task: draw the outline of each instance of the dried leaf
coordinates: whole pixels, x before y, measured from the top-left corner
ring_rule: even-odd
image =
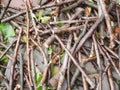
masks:
[[[90,16],[91,12],[91,7],[87,7],[85,11],[86,15],[86,16]]]
[[[58,16],[59,13],[58,10],[54,10],[56,11],[53,11],[53,15]]]
[[[115,29],[115,34],[118,34],[119,32],[119,28],[117,26]]]

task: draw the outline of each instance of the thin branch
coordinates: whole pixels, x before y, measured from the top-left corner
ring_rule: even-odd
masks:
[[[6,54],[13,45],[17,40],[15,40],[9,45],[11,46],[7,47],[7,49],[1,54],[0,59]]]
[[[11,55],[6,54],[7,57],[11,60],[13,60],[13,57],[9,56]],[[4,53],[0,51],[0,54]]]
[[[32,10],[32,8],[30,0],[28,0],[28,4],[31,17],[31,22],[32,20],[33,27],[35,31],[35,39],[38,34],[38,28],[36,27],[36,23],[33,16],[34,14]]]
[[[44,43],[43,45],[47,48],[48,48],[55,39],[54,35],[53,35],[49,37],[48,38]]]
[[[20,51],[19,55],[20,59],[20,86],[21,84],[20,90],[23,90],[23,80],[24,82],[23,73],[23,60],[22,55],[22,51]],[[21,50],[21,48],[19,49]]]
[[[66,71],[68,62],[68,57],[69,59],[67,52],[64,57],[65,57],[63,63],[63,64],[59,72],[60,74],[60,76],[58,82],[57,90],[62,90],[62,85],[64,81]],[[67,45],[67,48],[70,49],[71,48],[72,36],[71,34],[70,34]]]
[[[69,50],[65,47],[63,43],[56,34],[55,37],[57,40],[61,45],[63,49],[64,49],[71,59],[76,66],[84,76],[88,82],[91,86],[92,89],[93,87],[94,89],[95,85],[93,82],[92,80],[91,82],[91,80],[82,68],[80,65],[79,67],[79,65],[76,61],[75,59],[71,54]]]
[[[33,47],[31,47],[31,66],[32,78],[34,86],[33,84],[33,86],[34,90],[37,90],[36,79],[36,74],[35,65],[35,61],[33,53]]]
[[[71,5],[62,9],[61,12],[64,12],[72,9],[76,7],[84,1],[85,0],[78,0],[78,1]]]
[[[59,34],[65,32],[70,32],[78,30],[84,27],[85,26],[81,25],[79,26],[75,26],[69,27],[67,26],[55,29],[53,29],[54,33]],[[50,34],[52,32],[49,30],[45,30],[44,32],[40,33],[41,36],[46,34]]]
[[[6,12],[7,8],[8,8],[11,1],[12,0],[8,0],[6,5],[3,11],[0,16],[0,23],[1,21],[1,20],[4,16]],[[1,1],[0,0],[0,2],[1,2]]]
[[[82,17],[83,20],[79,19],[80,20],[66,20],[58,21],[50,22],[51,25],[54,25],[62,23],[67,24],[80,23],[87,21],[85,20],[92,21],[96,21],[97,17],[89,17],[85,18],[87,17]],[[73,16],[73,18],[74,18],[74,17]]]
[[[33,86],[33,84],[31,74],[30,61],[30,44],[29,46],[30,42],[29,40],[30,36],[29,38],[30,27],[30,23],[29,14],[29,10],[28,12],[29,9],[27,1],[25,1],[26,12],[27,26],[27,35],[26,33],[27,37],[27,47],[26,45],[27,49],[26,47],[27,51],[27,62],[28,66],[27,64],[28,68],[28,74],[31,87]]]
[[[103,0],[99,0],[103,13],[105,17],[106,22],[108,30],[108,32],[110,39],[110,46],[112,49],[115,45],[114,41],[112,40],[114,40],[114,36],[112,31],[111,22],[110,24],[111,20],[110,22],[110,16],[109,18],[108,12],[106,8],[105,3]]]
[[[102,68],[100,56],[98,48],[97,43],[95,39],[96,38],[94,34],[93,33],[92,39],[93,37],[94,47],[97,59],[97,63],[99,68],[99,77],[100,75],[99,80],[99,90],[102,90],[102,73],[101,68]]]
[[[89,90],[88,87],[88,83],[87,83],[85,78],[82,74],[82,78],[84,90]]]
[[[110,88],[111,90],[115,90],[114,80],[113,79],[111,67],[108,69],[107,75],[108,73],[108,79],[110,84]]]
[[[100,18],[98,18],[96,22],[94,24],[90,29],[89,31],[88,29],[88,31],[85,35],[81,40],[79,43],[78,47],[76,48],[75,53],[79,51],[77,50],[81,50],[80,49],[83,45],[85,42],[91,35],[102,21],[103,21],[104,17],[105,16],[101,15]],[[112,3],[109,7],[108,11],[110,11],[115,4],[116,3]]]
[[[18,52],[20,40],[21,39],[22,29],[20,29],[19,35],[17,41],[15,49],[14,57],[12,66],[11,67],[11,72],[10,79],[9,88],[10,86],[9,90],[13,90],[13,86],[14,76],[14,70],[17,59]]]
[[[71,59],[76,66],[81,72],[85,77],[88,82],[91,86],[91,88],[94,88],[95,86],[94,82],[92,81],[91,80],[82,68],[80,65],[79,67],[79,65],[76,61],[75,59],[70,52],[64,45],[63,43],[57,35],[56,36],[54,32],[48,23],[48,26],[50,29],[52,33],[55,37],[58,42],[59,42],[63,49],[64,49]]]
[[[47,8],[51,7],[60,6],[63,4],[70,3],[70,2],[74,2],[76,0],[66,0],[58,3],[54,2],[54,3],[42,6],[38,6],[33,8],[32,10],[35,11],[41,9]],[[27,12],[25,11],[26,10],[22,11],[7,18],[1,20],[1,23],[9,21],[21,15],[23,15]]]

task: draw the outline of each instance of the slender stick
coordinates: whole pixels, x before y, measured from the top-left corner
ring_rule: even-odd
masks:
[[[85,77],[88,82],[91,86],[92,89],[93,87],[94,89],[95,85],[93,82],[92,80],[91,82],[91,80],[87,75],[80,65],[76,62],[75,58],[71,55],[70,51],[65,47],[63,43],[57,35],[55,35],[55,37],[59,43],[60,43],[62,47],[67,53],[73,62],[76,66],[81,72]]]
[[[10,79],[9,88],[10,86],[9,90],[13,90],[13,86],[14,76],[14,70],[17,59],[18,52],[20,40],[21,39],[22,29],[20,29],[19,35],[17,41],[15,49],[14,57],[12,66],[11,67],[11,72]]]
[[[108,74],[108,78],[110,85],[111,90],[115,90],[114,80],[113,79],[112,72],[111,68],[109,68],[107,74]]]
[[[94,39],[96,38],[94,34],[92,37],[93,39],[95,52],[97,57],[97,62],[99,69],[99,77],[100,75],[99,80],[99,90],[102,90],[102,76],[101,65],[101,61],[99,52],[96,40]]]
[[[54,3],[47,5],[34,7],[32,10],[35,11],[41,9],[52,7],[57,6],[61,6],[59,5],[65,4],[70,2],[74,2],[76,0],[67,0],[57,3],[54,2]],[[1,20],[1,23],[9,21],[17,17],[26,13],[25,9],[24,11],[22,11],[7,18]]]
[[[15,39],[6,50],[1,54],[0,59],[4,56],[13,45],[16,41]]]
[[[19,53],[20,61],[20,86],[21,84],[20,90],[23,90],[23,63],[22,52]]]
[[[112,49],[115,45],[114,41],[112,40],[114,40],[114,36],[112,30],[111,23],[110,22],[110,18],[108,14],[108,10],[107,12],[105,4],[103,0],[99,0],[103,13],[105,17],[106,25],[107,23],[108,32],[110,39],[110,46]]]
[[[27,26],[27,35],[26,33],[27,37],[27,47],[26,45],[27,49],[27,62],[28,66],[27,64],[28,68],[28,74],[31,87],[32,85],[33,87],[33,84],[31,74],[30,61],[30,49],[29,42],[30,44],[29,39],[29,35],[30,29],[30,25],[29,12],[28,10],[29,8],[26,0],[25,2],[26,12]]]
[[[89,29],[91,30],[88,30],[88,31],[85,35],[81,40],[79,43],[78,47],[76,48],[75,53],[79,51],[77,50],[81,50],[80,49],[83,45],[85,42],[91,35],[95,30],[99,24],[103,21],[104,17],[105,16],[101,15],[100,18],[98,18],[94,25]],[[108,11],[109,10],[110,11],[115,4],[116,3],[112,3],[109,7]]]
[[[49,24],[47,24],[50,29],[52,33],[55,37],[58,42],[59,42],[63,49],[64,49],[71,59],[76,66],[81,72],[85,77],[88,82],[91,86],[91,88],[94,88],[95,86],[94,82],[91,80],[82,68],[77,62],[70,52],[64,45],[62,41],[60,39],[54,32]]]
[[[7,8],[8,8],[11,1],[12,0],[9,0],[6,5],[5,9],[3,11],[0,16],[0,23],[1,21],[1,20],[4,16],[6,12]],[[1,1],[0,0],[0,2],[1,2]]]
[[[68,58],[68,54],[66,52],[65,56],[62,67],[61,66],[60,72],[59,70],[60,75],[58,83],[57,90],[61,90],[62,89],[62,85],[64,81],[66,71],[69,57]],[[72,40],[72,35],[70,34],[67,45],[67,48],[70,49]]]
[[[33,84],[34,90],[37,90],[36,80],[36,76],[35,63],[33,52],[33,47],[31,47],[31,66],[32,78],[33,82],[34,86]]]

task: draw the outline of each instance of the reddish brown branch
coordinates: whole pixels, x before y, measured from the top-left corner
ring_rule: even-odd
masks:
[[[14,57],[12,66],[11,67],[11,72],[10,79],[9,88],[10,86],[9,90],[13,90],[13,86],[14,76],[14,70],[17,59],[18,51],[19,47],[20,43],[19,45],[20,41],[22,32],[22,29],[20,29],[19,35],[17,41],[15,49]]]
[[[54,3],[47,5],[34,7],[32,10],[35,11],[41,9],[52,7],[56,6],[60,6],[60,5],[72,2],[76,1],[74,0],[67,0],[57,3],[54,2]],[[17,17],[26,13],[25,9],[24,11],[20,12],[9,17],[1,20],[1,23],[9,21]]]
[[[16,41],[15,39],[6,50],[1,54],[0,59],[4,56],[13,45]]]

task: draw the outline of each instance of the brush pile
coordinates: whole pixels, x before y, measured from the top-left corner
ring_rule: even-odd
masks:
[[[28,0],[24,0],[23,6],[12,6],[13,1],[9,0],[5,3],[0,5],[1,10],[0,17],[0,79],[0,89],[5,90],[67,90],[119,90],[120,82],[120,7],[119,2],[114,2],[114,0],[43,0],[36,4],[32,3],[34,1]]]

